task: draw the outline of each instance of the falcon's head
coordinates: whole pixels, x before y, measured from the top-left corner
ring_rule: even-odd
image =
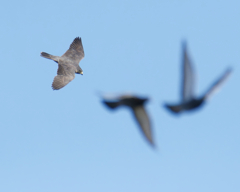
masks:
[[[80,69],[81,70],[76,70],[75,73],[83,75],[83,71]]]

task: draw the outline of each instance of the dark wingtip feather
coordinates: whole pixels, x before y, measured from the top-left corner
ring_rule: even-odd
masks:
[[[71,45],[70,44],[70,48],[75,49],[79,46],[82,46],[82,43],[81,38],[77,37],[73,40],[73,41]]]
[[[234,70],[233,69],[231,66],[227,68],[226,73],[230,73]]]
[[[157,146],[155,144],[153,140],[147,140],[150,145],[153,149],[157,149]]]
[[[52,84],[52,88],[55,92],[55,90],[59,90],[61,88],[54,87]]]

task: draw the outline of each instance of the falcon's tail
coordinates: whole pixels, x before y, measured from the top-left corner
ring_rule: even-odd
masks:
[[[58,56],[54,56],[49,54],[45,52],[41,52],[41,56],[45,58],[53,60],[58,63],[59,59],[59,57]]]

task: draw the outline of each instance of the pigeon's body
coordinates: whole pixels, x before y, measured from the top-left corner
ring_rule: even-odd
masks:
[[[126,106],[130,108],[132,110],[133,114],[143,133],[148,142],[152,145],[154,145],[153,139],[152,136],[150,121],[145,109],[144,110],[144,106],[143,106],[148,99],[146,98],[140,98],[135,96],[129,95],[126,95],[112,99],[104,99],[103,102],[104,103],[110,108],[113,109],[117,108],[121,106]]]
[[[204,99],[202,98],[200,99],[193,99],[188,102],[177,105],[170,105],[166,104],[165,106],[173,112],[177,113],[181,112],[185,110],[187,111],[189,110],[193,110],[203,105],[204,101]]]
[[[41,53],[41,56],[46,58],[49,59],[53,60],[58,63],[58,67],[57,76],[55,76],[52,86],[53,89],[56,90],[60,89],[66,85],[75,78],[75,73],[79,74],[83,74],[83,72],[79,65],[79,63],[84,57],[84,52],[82,44],[81,38],[78,37],[74,39],[74,40],[70,46],[70,47],[61,57],[57,56],[54,56],[44,52]]]
[[[230,74],[231,73],[231,69],[230,68],[226,70],[222,76],[216,81],[202,97],[196,98],[194,95],[195,82],[195,78],[192,64],[187,52],[185,43],[184,42],[183,49],[183,77],[181,94],[182,100],[180,104],[176,105],[172,105],[166,104],[165,106],[173,112],[175,113],[179,113],[185,111],[196,109],[203,105],[205,102],[215,91],[227,78]]]

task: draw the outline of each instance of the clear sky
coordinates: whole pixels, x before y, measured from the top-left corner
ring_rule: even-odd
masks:
[[[70,0],[46,0],[38,1],[26,0],[2,1],[0,9],[1,32],[0,41],[1,68],[0,83],[1,87],[0,134],[0,191],[5,192],[97,192],[148,192],[236,192],[240,191],[240,117],[239,113],[240,103],[240,91],[239,87],[240,77],[240,2],[236,0],[202,0],[198,1],[188,0],[172,0],[168,1],[156,0],[143,1],[139,0],[94,1]],[[228,66],[232,66],[234,70],[230,78],[205,106],[195,112],[174,116],[163,108],[164,102],[175,103],[180,102],[180,85],[181,43],[183,39],[187,41],[188,49],[198,77],[196,95],[202,95]],[[150,97],[146,107],[151,119],[157,149],[153,149],[143,138],[129,110],[122,108],[113,112],[107,109],[101,102],[97,92],[110,93],[118,93],[129,92]],[[53,91],[50,86],[57,71],[57,63],[39,56],[42,51],[55,55],[62,55],[76,36],[81,36],[86,57],[79,63],[85,75],[76,75],[75,79],[60,91]]]

